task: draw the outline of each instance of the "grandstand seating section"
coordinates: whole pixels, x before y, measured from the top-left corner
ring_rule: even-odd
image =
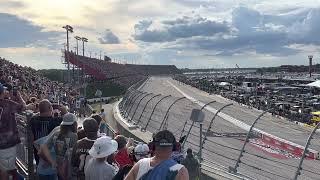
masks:
[[[178,69],[173,65],[144,65],[124,64],[120,64],[92,58],[87,57],[74,54],[75,53],[65,51],[65,57],[69,58],[70,63],[75,65],[83,69],[85,73],[90,75],[94,77],[95,79],[99,80],[103,80],[110,79],[121,86],[128,87],[140,80],[144,77],[150,75],[176,74],[180,73],[179,69]]]

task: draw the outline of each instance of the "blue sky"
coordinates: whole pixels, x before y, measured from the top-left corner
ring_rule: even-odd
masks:
[[[313,54],[315,63],[319,62],[320,28],[320,0],[177,0],[159,0],[155,1],[139,0],[134,1],[126,0],[67,0],[43,0],[39,1],[29,0],[14,1],[0,0],[0,55],[16,63],[37,68],[64,68],[61,64],[61,50],[65,41],[65,33],[61,26],[68,24],[74,27],[74,32],[71,36],[71,49],[75,47],[74,35],[87,37],[90,41],[87,45],[87,53],[97,57],[101,52],[121,62],[134,62],[142,64],[174,64],[181,68],[186,67],[192,68],[233,67],[237,64],[241,67],[277,66],[283,64],[307,64],[307,55]]]

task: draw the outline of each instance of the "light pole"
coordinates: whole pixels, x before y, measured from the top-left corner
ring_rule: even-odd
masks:
[[[76,42],[76,51],[77,59],[79,55],[79,50],[78,41],[81,41],[82,40],[81,37],[77,36],[75,36]],[[79,67],[76,69],[78,69],[77,72],[77,77],[78,75],[77,80],[80,85],[80,81],[79,76],[80,76]],[[78,61],[78,59],[76,60]]]
[[[69,25],[65,25],[67,26],[63,26],[62,28],[66,29],[67,35],[67,53],[68,51],[67,55],[66,59],[67,57],[67,62],[68,74],[67,72],[68,76],[68,80],[66,81],[70,82],[70,69],[69,54],[69,32],[72,33],[73,33],[73,27]]]
[[[79,55],[78,50],[78,41],[81,40],[81,37],[77,36],[75,36],[76,42],[76,46],[77,50],[76,48],[76,54]]]
[[[83,56],[85,56],[84,45],[85,42],[88,42],[88,39],[84,37],[81,38],[82,42],[82,48]]]
[[[85,56],[84,45],[85,42],[88,42],[88,39],[84,37],[81,38],[82,42],[82,45],[83,49],[82,47],[83,54],[83,58]],[[83,83],[84,85],[84,98],[86,98],[86,79],[85,72],[83,73],[84,75]]]

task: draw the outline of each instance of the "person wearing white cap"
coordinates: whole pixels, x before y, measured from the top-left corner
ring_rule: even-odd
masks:
[[[140,159],[147,158],[149,154],[150,151],[148,145],[143,143],[139,143],[134,149],[134,153],[136,160],[136,162],[140,160]]]
[[[72,168],[71,163],[71,157],[74,145],[76,144],[78,140],[76,130],[77,132],[77,118],[74,114],[70,113],[68,113],[63,116],[63,120],[60,125],[60,130],[52,134],[52,136],[48,137],[48,139],[43,148],[43,153],[44,155],[48,160],[52,166],[57,168],[57,172],[58,178],[60,180],[69,180],[71,177],[71,172]],[[50,154],[50,153],[49,149],[53,147],[54,148],[56,155],[56,161],[53,160]]]
[[[88,180],[111,180],[115,176],[116,172],[115,168],[110,164],[107,161],[107,157],[108,157],[112,155],[117,151],[118,147],[118,143],[114,140],[107,136],[103,136],[103,137],[98,138],[94,143],[92,147],[89,151],[89,155],[93,156],[92,157],[85,168],[85,179]]]

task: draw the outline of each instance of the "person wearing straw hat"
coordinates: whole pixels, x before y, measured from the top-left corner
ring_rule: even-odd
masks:
[[[111,180],[115,176],[116,172],[115,168],[110,164],[107,162],[107,158],[112,155],[117,151],[118,147],[118,143],[110,137],[106,136],[102,136],[95,141],[92,147],[89,151],[89,155],[93,157],[90,159],[86,167],[85,168],[85,179],[88,180]]]

